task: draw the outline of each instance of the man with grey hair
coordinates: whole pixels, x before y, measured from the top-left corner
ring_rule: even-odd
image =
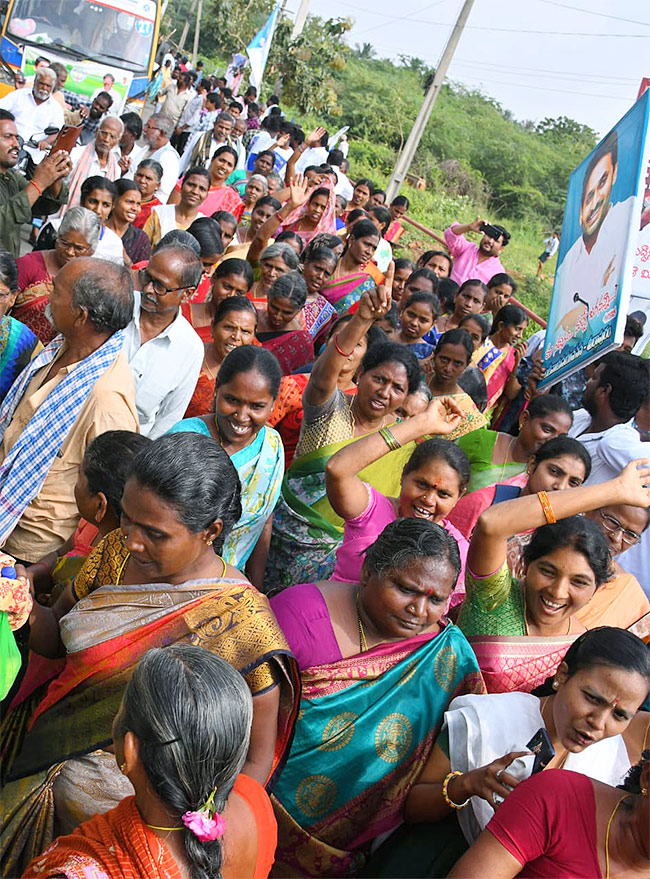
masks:
[[[62,209],[62,215],[69,208],[80,203],[81,189],[83,184],[89,177],[102,176],[114,181],[120,177],[121,170],[114,149],[119,144],[124,128],[124,124],[117,116],[105,116],[101,121],[94,139],[88,146],[76,146],[71,150],[70,157],[73,164],[73,169],[68,181],[69,185],[69,193],[67,206]]]
[[[111,429],[138,431],[134,384],[123,347],[126,327],[133,312],[133,289],[130,271],[103,260],[81,257],[69,261],[55,276],[47,313],[59,334],[16,378],[0,409],[0,546],[21,561],[32,563],[60,547],[74,532],[79,516],[73,492],[86,447],[97,436]]]
[[[127,327],[125,347],[135,382],[137,409],[142,433],[153,438],[160,436],[183,418],[197,383],[203,361],[204,347],[200,337],[181,313],[180,306],[192,297],[201,279],[202,265],[197,255],[187,247],[176,245],[162,246],[154,252],[148,266],[139,272],[133,319]]]
[[[50,66],[37,69],[31,91],[26,88],[10,92],[0,100],[0,108],[10,111],[14,116],[19,135],[27,142],[34,135],[40,150],[48,149],[56,135],[46,136],[44,132],[49,127],[60,129],[64,123],[64,115],[62,107],[52,95],[58,81],[56,73]]]
[[[193,146],[190,140],[181,159],[181,171],[184,172],[187,167],[199,166],[208,167],[216,150],[225,145],[234,147],[232,137],[235,120],[233,115],[225,111],[216,116],[212,130],[202,135]]]
[[[160,186],[154,195],[165,205],[180,175],[179,167],[180,159],[170,140],[175,128],[174,121],[162,113],[151,116],[144,127],[143,136],[148,147],[147,151],[140,156],[140,161],[147,159],[152,159],[160,163],[163,169],[163,175]]]

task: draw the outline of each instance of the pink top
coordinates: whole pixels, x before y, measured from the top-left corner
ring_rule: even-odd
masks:
[[[552,769],[531,776],[510,793],[487,825],[487,829],[523,867],[518,876],[546,879],[602,879],[597,847],[596,807],[593,783],[589,778],[566,769]]]
[[[457,224],[453,224],[443,232],[448,249],[454,260],[450,278],[460,284],[471,278],[480,280],[487,284],[490,279],[497,273],[502,273],[506,271],[497,256],[478,262],[479,250],[476,244],[466,239],[464,235],[456,235],[451,230]]]
[[[392,501],[365,482],[369,495],[369,503],[362,514],[345,522],[343,541],[336,552],[336,566],[330,579],[348,582],[358,583],[363,561],[363,551],[374,542],[386,526],[397,518]],[[453,607],[462,602],[465,594],[464,580],[465,576],[465,566],[469,543],[460,531],[446,519],[439,523],[455,538],[458,544],[461,558],[461,570],[449,606]]]
[[[328,609],[324,597],[316,585],[312,583],[293,585],[270,598],[270,606],[298,663],[300,671],[309,668],[338,661],[343,658],[333,630]]]

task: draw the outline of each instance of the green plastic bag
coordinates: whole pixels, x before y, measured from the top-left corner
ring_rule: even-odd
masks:
[[[8,616],[6,612],[0,612],[0,699],[4,699],[9,691],[16,678],[21,666],[21,656],[8,620]]]

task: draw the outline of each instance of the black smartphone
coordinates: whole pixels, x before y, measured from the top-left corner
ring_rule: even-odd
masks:
[[[555,755],[555,751],[552,744],[546,729],[542,726],[535,734],[526,745],[527,749],[535,754],[535,758],[532,773],[533,774],[543,770],[549,763]]]
[[[482,223],[480,229],[484,234],[496,241],[498,241],[502,233],[496,228],[492,224]]]

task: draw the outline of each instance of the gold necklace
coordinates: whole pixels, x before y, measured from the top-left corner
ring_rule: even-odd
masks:
[[[145,823],[145,826],[150,829],[163,832],[180,831],[185,829],[185,826],[170,827],[166,827],[153,825]]]
[[[369,650],[368,645],[363,624],[361,619],[360,606],[360,590],[358,589],[356,593],[356,606],[358,626],[360,652],[365,652]]]
[[[622,796],[615,805],[611,813],[607,824],[605,846],[606,868],[606,874],[605,879],[610,879],[609,845],[609,841],[611,826],[614,818],[619,807],[624,800],[628,799],[630,795]]]
[[[504,476],[505,469],[508,463],[508,461],[512,447],[515,442],[517,438],[513,436],[509,443],[504,461],[499,479],[500,482]]]

